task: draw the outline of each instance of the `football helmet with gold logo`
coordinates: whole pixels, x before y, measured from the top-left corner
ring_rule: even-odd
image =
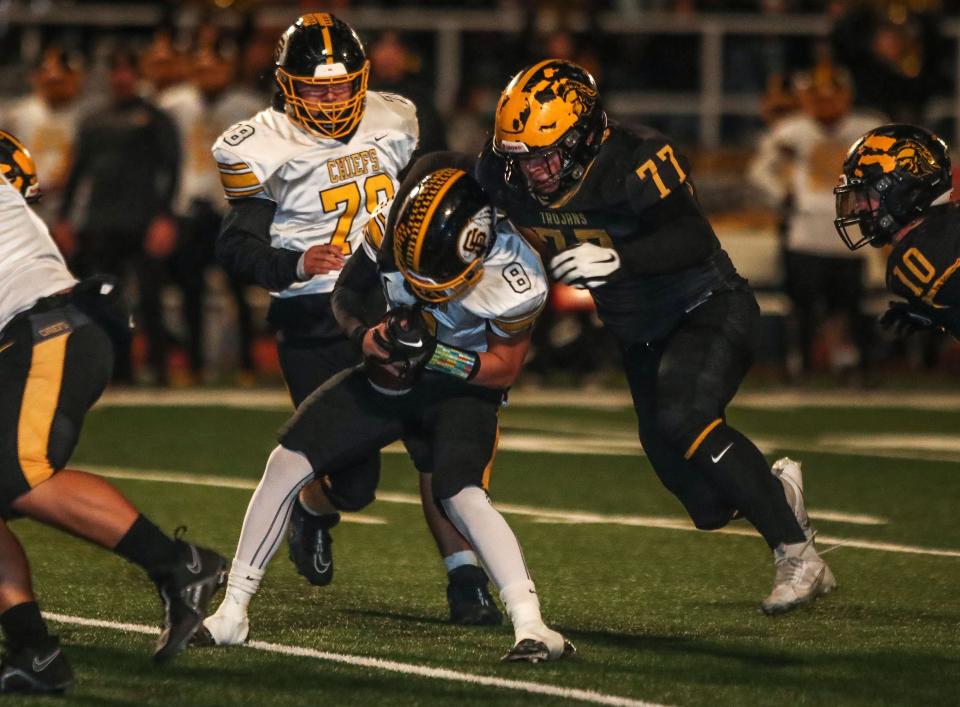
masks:
[[[589,72],[572,62],[549,59],[523,69],[507,85],[496,108],[493,151],[505,159],[507,165],[505,177],[507,183],[524,189],[533,197],[545,204],[556,200],[576,185],[599,150],[607,120],[600,101],[596,82]]]
[[[283,109],[292,122],[316,136],[344,141],[351,137],[363,117],[370,66],[363,45],[354,31],[348,24],[327,13],[312,13],[300,17],[281,36],[275,51],[275,78],[281,93]]]
[[[444,302],[459,296],[479,281],[483,274],[483,261],[492,246],[494,235],[494,212],[488,197],[475,179],[462,170],[446,168],[431,173],[418,182],[403,201],[393,231],[393,253],[396,264],[414,295],[420,300],[431,303]]]
[[[0,172],[14,188],[18,190],[28,203],[34,203],[40,199],[41,193],[34,159],[23,143],[10,133],[0,130]]]
[[[898,231],[920,216],[936,199],[951,189],[951,164],[947,145],[940,137],[920,127],[903,124],[891,124],[875,128],[859,138],[850,148],[845,159],[839,185],[834,190],[836,201],[835,227],[847,247],[854,250],[868,244],[878,247],[888,243]]]

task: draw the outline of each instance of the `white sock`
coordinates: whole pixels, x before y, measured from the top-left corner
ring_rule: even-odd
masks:
[[[530,627],[539,627],[544,625],[541,614],[538,596],[534,584],[531,580],[525,579],[503,588],[500,592],[500,597],[503,602],[514,628],[516,637],[520,640]]]
[[[244,520],[234,560],[241,567],[247,567],[262,572],[278,549],[291,514],[292,506],[301,488],[313,478],[313,470],[305,455],[277,446],[268,459],[264,474],[249,503]]]
[[[479,566],[479,562],[476,554],[470,550],[466,550],[453,553],[444,557],[443,561],[446,571],[448,574],[459,567],[467,565],[475,566]]]
[[[245,612],[253,595],[257,592],[265,570],[259,570],[244,563],[235,557],[231,565],[225,597],[221,608],[236,606],[239,609]]]
[[[486,492],[476,485],[464,489],[451,498],[442,500],[443,507],[448,517],[454,525],[470,542],[494,584],[498,589],[515,626],[518,620],[525,622],[535,615],[539,620],[539,604],[526,566],[520,546],[513,532],[501,514],[493,507]]]

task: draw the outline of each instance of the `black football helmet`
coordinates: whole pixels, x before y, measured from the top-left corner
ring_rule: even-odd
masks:
[[[21,141],[6,131],[0,130],[0,172],[13,187],[18,190],[28,203],[34,203],[40,199],[41,195],[40,187],[35,163],[30,153]]]
[[[507,161],[506,183],[522,188],[544,204],[554,201],[574,187],[584,175],[588,165],[599,150],[607,120],[600,101],[596,82],[589,72],[572,62],[549,59],[523,69],[507,85],[496,108],[493,150]],[[539,164],[541,179],[531,179],[533,164]]]
[[[314,13],[302,16],[284,32],[279,41],[275,53],[275,79],[282,93],[284,109],[291,121],[313,134],[325,138],[347,140],[353,134],[363,117],[369,72],[369,65],[363,45],[352,28],[346,23],[327,13]],[[312,98],[309,93],[324,90],[335,97],[323,100]]]
[[[947,144],[936,135],[918,126],[902,124],[890,124],[873,129],[858,139],[851,147],[845,159],[839,185],[834,190],[836,205],[835,227],[847,247],[854,250],[868,244],[878,247],[888,243],[898,231],[920,216],[933,201],[951,189],[951,165]]]
[[[414,295],[425,302],[436,303],[447,301],[461,295],[480,280],[483,274],[483,261],[492,246],[494,235],[494,213],[489,198],[473,177],[458,169],[446,168],[431,173],[418,182],[403,201],[393,231],[393,252],[396,264]]]

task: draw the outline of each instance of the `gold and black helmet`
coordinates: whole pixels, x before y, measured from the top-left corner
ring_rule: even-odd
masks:
[[[508,183],[523,188],[544,203],[554,200],[577,184],[600,147],[607,122],[600,100],[596,83],[590,72],[571,62],[551,58],[523,69],[507,85],[496,108],[493,151],[505,159],[507,166],[505,177]],[[553,166],[549,180],[536,182],[531,180],[523,165],[534,160],[545,161]]]
[[[903,124],[890,124],[875,128],[859,138],[850,148],[845,159],[839,185],[834,190],[836,201],[835,227],[848,248],[855,250],[869,243],[878,247],[890,242],[896,233],[918,217],[939,197],[951,189],[951,164],[947,145],[941,138],[921,127]]]
[[[346,140],[353,134],[363,117],[369,72],[369,65],[363,45],[354,31],[348,24],[328,13],[313,13],[302,16],[284,32],[279,41],[275,53],[275,78],[281,92],[283,107],[291,121],[318,137]],[[325,88],[329,94],[343,94],[320,101],[312,96]]]
[[[18,190],[28,203],[34,203],[40,199],[41,193],[34,159],[23,143],[10,133],[0,130],[0,172],[13,187]]]
[[[474,178],[462,170],[447,168],[432,172],[418,182],[403,201],[393,229],[393,253],[396,264],[415,296],[424,301],[434,303],[444,302],[462,294],[480,280],[483,274],[483,261],[492,246],[494,235],[494,213],[489,198]]]

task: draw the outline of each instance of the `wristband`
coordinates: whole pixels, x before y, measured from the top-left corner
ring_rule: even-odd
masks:
[[[426,364],[426,369],[433,371],[450,375],[461,380],[468,381],[473,379],[479,371],[480,365],[480,356],[475,352],[461,349],[443,344],[438,342],[432,356]]]

